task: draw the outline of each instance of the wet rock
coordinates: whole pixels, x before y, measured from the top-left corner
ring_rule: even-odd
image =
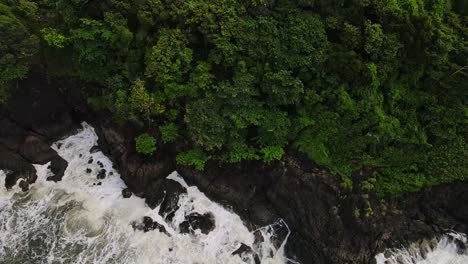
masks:
[[[29,184],[24,180],[22,180],[20,181],[18,186],[20,187],[23,192],[27,192],[29,189]]]
[[[32,169],[31,170],[10,172],[6,174],[5,185],[6,189],[11,189],[18,181],[18,180],[22,179],[27,182],[30,183],[34,183],[37,178],[36,171]]]
[[[260,257],[256,254],[255,253],[254,260],[255,264],[261,264],[261,262]]]
[[[126,188],[122,190],[122,194],[123,198],[130,198],[132,195],[132,193],[130,189],[128,188]]]
[[[81,158],[83,156],[80,152],[79,157]]]
[[[97,175],[97,179],[104,179],[106,176],[106,171],[105,169],[101,169],[98,173]]]
[[[423,239],[419,245],[419,250],[421,255],[424,259],[428,256],[427,255],[431,250],[430,243],[429,241],[424,239],[424,241]]]
[[[35,176],[36,170],[32,170],[34,169],[34,166],[31,170],[19,171],[8,172],[6,175],[5,184],[5,188],[10,189],[14,186],[15,186],[18,181],[18,180],[23,179],[27,181],[31,181],[29,180],[31,177],[36,177],[37,179],[37,176]]]
[[[92,162],[94,161],[92,157],[88,160],[88,164],[94,163]]]
[[[457,253],[461,255],[461,254],[465,254],[466,250],[467,252],[468,244],[459,239],[455,239],[454,243],[456,244],[457,248]]]
[[[54,175],[47,178],[48,181],[52,181],[57,182],[61,180],[68,165],[68,162],[61,157],[57,155],[51,161],[51,165],[50,169],[51,171]]]
[[[269,229],[270,233],[274,234],[274,237],[272,238],[274,247],[277,248],[279,248],[286,239],[289,233],[289,230],[285,223],[281,221],[278,222],[273,224],[272,224],[268,227],[267,228]]]
[[[109,176],[111,176],[115,174],[111,171],[110,173],[109,171]]]
[[[134,230],[139,230],[144,232],[148,232],[154,230],[159,230],[157,231],[167,234],[165,235],[169,235],[166,230],[165,227],[155,221],[150,217],[148,216],[144,216],[141,223],[132,222],[132,228],[133,226]]]
[[[86,173],[88,173],[88,174],[92,172],[93,171],[89,168],[86,168]]]
[[[16,184],[19,179],[23,179],[30,183],[34,183],[37,177],[35,168],[26,160],[18,154],[12,151],[0,144],[0,169],[8,171],[6,174],[5,185],[6,188],[9,189]]]
[[[155,209],[158,205],[162,205],[161,206],[159,213],[164,216],[172,211],[177,210],[177,204],[178,198],[180,194],[185,192],[185,189],[178,183],[172,180],[164,179],[165,178],[151,182],[145,189],[144,194],[146,202],[150,208]]]
[[[179,226],[179,229],[181,233],[194,233],[195,230],[200,229],[201,233],[206,234],[210,232],[215,228],[215,224],[214,217],[211,213],[206,213],[202,215],[198,213],[193,213],[185,217],[186,220],[182,222]]]
[[[237,255],[242,256],[244,254],[249,254],[253,252],[252,248],[243,243],[241,243],[240,247],[233,252],[232,251],[232,255]]]
[[[91,153],[95,153],[99,151],[100,151],[100,149],[98,145],[94,145],[94,147],[93,145],[89,151]]]
[[[261,230],[256,230],[254,233],[254,245],[258,245],[264,242],[264,238],[261,232],[259,231]]]
[[[102,185],[102,182],[98,182],[97,185],[100,186]]]
[[[98,166],[101,168],[103,168],[104,167],[102,162],[101,161],[97,161]]]
[[[168,180],[164,186],[165,194],[164,198],[160,206],[159,213],[167,222],[171,222],[173,218],[175,213],[179,208],[178,202],[180,195],[186,193],[186,189],[182,187],[179,183],[171,180]]]

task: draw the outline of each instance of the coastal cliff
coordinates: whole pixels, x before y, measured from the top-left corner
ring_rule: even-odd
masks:
[[[282,218],[291,230],[286,250],[287,256],[302,263],[373,263],[375,255],[386,248],[399,247],[428,238],[434,238],[451,230],[468,234],[468,184],[463,182],[436,186],[390,199],[380,200],[371,194],[369,201],[373,211],[367,216],[356,214],[356,210],[364,206],[359,192],[342,185],[340,179],[298,153],[289,151],[282,161],[266,164],[251,161],[232,164],[210,161],[203,172],[190,167],[176,165],[175,156],[176,144],[167,146],[150,159],[141,157],[134,151],[134,139],[139,130],[129,125],[119,125],[112,120],[109,113],[96,111],[88,107],[80,96],[65,96],[60,92],[62,83],[48,81],[37,74],[20,83],[20,88],[7,105],[1,110],[0,141],[0,168],[8,171],[6,182],[8,188],[18,183],[25,192],[35,180],[35,171],[32,164],[44,164],[51,161],[51,169],[54,174],[49,180],[59,181],[68,164],[49,147],[50,143],[76,131],[83,120],[91,123],[99,136],[99,148],[112,158],[128,188],[126,191],[145,198],[148,205],[154,207],[164,201],[163,193],[178,192],[165,178],[175,169],[190,185],[195,185],[209,197],[237,213],[253,229]],[[354,177],[364,177],[371,172],[371,168],[364,168]]]

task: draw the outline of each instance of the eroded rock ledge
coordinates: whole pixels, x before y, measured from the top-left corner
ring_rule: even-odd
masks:
[[[22,190],[27,190],[29,184],[34,183],[37,177],[35,169],[32,164],[45,164],[50,162],[50,169],[55,174],[48,179],[56,182],[61,179],[68,164],[49,146],[53,142],[72,133],[80,126],[74,117],[74,110],[61,95],[57,87],[50,83],[39,74],[32,74],[30,78],[21,82],[13,97],[9,100],[7,105],[2,106],[0,110],[0,168],[7,172],[5,183],[6,187],[10,188],[21,180]]]

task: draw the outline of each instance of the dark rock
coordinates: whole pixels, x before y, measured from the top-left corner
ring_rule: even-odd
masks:
[[[125,198],[130,198],[132,195],[132,193],[130,189],[128,188],[126,188],[122,190],[122,196]]]
[[[251,254],[253,251],[251,247],[246,245],[247,244],[241,243],[240,247],[233,252],[232,251],[232,255],[238,255],[240,256],[244,254]]]
[[[110,173],[109,171],[109,176],[111,176],[115,174],[111,171]]]
[[[215,228],[215,224],[214,217],[211,213],[206,213],[202,215],[198,213],[193,213],[185,217],[186,220],[182,222],[179,226],[179,229],[181,233],[193,233],[196,229],[200,229],[201,233],[206,234],[210,232]]]
[[[68,165],[68,162],[58,155],[54,157],[51,162],[51,167],[50,169],[51,171],[54,175],[47,178],[48,181],[52,181],[56,182],[61,180]]]
[[[71,112],[71,107],[60,92],[58,87],[48,82],[44,74],[34,72],[30,72],[28,78],[19,82],[19,88],[15,89],[5,108],[5,111],[9,118],[15,122],[19,126],[35,132],[35,133],[45,137],[51,142],[60,138],[79,128],[79,124],[73,120]]]
[[[165,227],[155,221],[150,217],[148,216],[144,216],[142,220],[142,223],[138,223],[134,222],[132,223],[132,227],[136,230],[141,230],[139,231],[148,232],[154,230],[158,230],[159,232],[164,233],[167,235],[169,235],[166,230]]]
[[[177,171],[181,174],[188,183],[195,185],[211,199],[222,203],[228,207],[232,207],[249,222],[261,226],[270,224],[280,217],[272,206],[265,194],[268,186],[272,184],[272,179],[276,178],[283,174],[284,169],[278,164],[274,164],[267,170],[261,162],[248,162],[245,164],[228,164],[212,162],[208,162],[205,171],[201,172],[193,169],[182,166],[177,167]]]
[[[255,253],[254,260],[255,264],[261,264],[261,262],[260,257],[256,254]]]
[[[0,169],[7,170],[5,182],[5,186],[8,190],[15,185],[19,179],[23,179],[30,183],[34,183],[37,178],[36,171],[34,167],[26,160],[18,154],[8,149],[0,144]]]
[[[62,143],[58,143],[57,146],[58,150],[59,149],[61,148],[63,144]]]
[[[92,157],[88,160],[88,164],[94,163],[93,162],[93,158]]]
[[[22,180],[20,181],[18,186],[20,187],[23,192],[27,192],[29,189],[29,184],[24,180]]]
[[[104,167],[102,162],[101,161],[97,161],[97,163],[101,169],[102,168]]]
[[[86,173],[88,173],[88,174],[92,172],[93,171],[89,168],[86,168]]]
[[[28,135],[25,139],[21,147],[20,148],[19,153],[31,163],[38,164],[44,164],[53,159],[57,154],[50,146],[38,137],[33,135]]]
[[[95,153],[99,151],[100,151],[100,149],[98,145],[94,145],[94,147],[93,145],[89,151],[91,153]]]
[[[186,193],[186,190],[178,183],[174,181],[170,180],[165,180],[163,186],[165,194],[164,198],[160,206],[159,213],[167,222],[171,222],[175,213],[179,208],[178,202],[181,194]]]
[[[80,152],[79,157],[81,158],[83,156]]]
[[[105,169],[101,169],[98,173],[97,175],[97,179],[104,179],[106,176],[106,171]]]
[[[146,202],[150,208],[154,209],[161,204],[160,213],[163,216],[178,208],[177,205],[178,198],[180,194],[185,192],[185,189],[178,183],[172,180],[163,178],[154,181],[149,184],[144,190],[144,194]]]
[[[24,141],[24,139],[27,135],[27,131],[16,124],[12,120],[4,117],[0,119],[0,144],[4,145],[7,148],[14,151],[18,151]]]
[[[468,183],[460,183],[437,187],[418,193],[407,194],[395,199],[390,199],[384,204],[370,196],[373,215],[363,218],[355,218],[354,209],[362,207],[360,196],[341,188],[339,179],[299,155],[285,155],[284,162],[267,166],[253,162],[247,162],[240,165],[232,165],[220,163],[208,163],[205,172],[198,172],[188,167],[178,167],[178,171],[189,184],[194,184],[211,199],[222,202],[231,208],[250,224],[261,225],[270,224],[275,215],[284,219],[292,231],[286,247],[286,255],[303,263],[369,263],[378,252],[383,252],[385,248],[396,247],[425,238],[431,238],[455,227],[460,232],[468,232],[466,217],[468,209],[464,208],[468,203],[467,197]],[[280,245],[288,231],[284,229],[278,230],[280,238],[275,241],[276,246]],[[185,221],[180,228],[186,232],[191,226]],[[363,175],[368,174],[372,171],[365,168]]]
[[[6,174],[5,185],[6,189],[11,189],[17,183],[19,179],[24,179],[25,181],[33,183],[37,177],[38,176],[34,173],[37,171],[30,169],[32,170],[10,172]],[[35,179],[33,180],[30,179]]]
[[[283,221],[279,221],[267,227],[268,228],[270,233],[274,234],[273,239],[272,237],[274,248],[279,248],[286,239],[289,234],[289,230],[287,225]]]
[[[102,185],[102,182],[98,182],[97,185],[100,186]]]
[[[457,249],[458,254],[465,254],[466,250],[467,252],[468,244],[459,239],[455,239],[454,241],[455,245],[456,243]]]
[[[128,187],[136,192],[143,192],[144,196],[150,196],[155,192],[147,186],[154,184],[154,182],[165,178],[175,170],[175,155],[172,150],[164,146],[161,149],[158,153],[150,159],[148,158],[144,159],[135,152],[134,139],[139,131],[135,130],[131,125],[119,126],[109,121],[105,122],[101,119],[96,124],[96,132],[99,138],[98,143],[102,151],[111,157],[113,161],[113,168],[119,168],[119,172],[121,177],[125,182]]]

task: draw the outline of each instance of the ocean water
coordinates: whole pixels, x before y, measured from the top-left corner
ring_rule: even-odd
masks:
[[[133,196],[127,199],[123,198],[121,192],[126,186],[120,178],[119,173],[113,169],[111,161],[101,152],[89,153],[90,148],[97,144],[97,136],[91,126],[83,122],[83,128],[76,134],[55,143],[51,146],[69,163],[62,181],[56,183],[45,180],[51,173],[47,165],[34,165],[37,170],[38,179],[30,188],[29,192],[22,192],[17,186],[8,191],[4,188],[5,172],[0,170],[0,263],[16,264],[67,263],[91,263],[95,264],[108,263],[136,264],[177,263],[255,263],[256,259],[262,263],[287,263],[284,248],[288,236],[279,241],[275,232],[278,228],[288,228],[284,222],[280,221],[256,230],[249,230],[239,216],[210,200],[194,186],[188,186],[176,172],[168,175],[168,179],[176,181],[186,189],[187,193],[181,195],[178,202],[179,208],[170,222],[166,222],[158,213],[159,207],[153,210],[146,205],[143,199]],[[185,216],[195,212],[200,214],[209,213],[214,216],[215,228],[207,234],[201,233],[199,229],[189,234],[182,234],[179,229],[179,224],[185,220]],[[131,222],[140,222],[144,216],[149,216],[166,228],[167,234],[156,230],[145,232],[133,228]],[[232,254],[243,243],[253,249],[240,256]],[[96,161],[101,162],[108,175],[104,179],[98,180],[96,175],[100,168]],[[87,163],[91,157],[95,161],[91,164]],[[86,173],[86,168],[92,169],[92,173]]]
[[[412,243],[409,247],[400,249],[388,249],[384,252],[379,254],[375,257],[377,264],[468,264],[468,251],[467,247],[468,245],[466,236],[464,234],[456,233],[449,233],[437,239],[427,240],[420,243]]]

